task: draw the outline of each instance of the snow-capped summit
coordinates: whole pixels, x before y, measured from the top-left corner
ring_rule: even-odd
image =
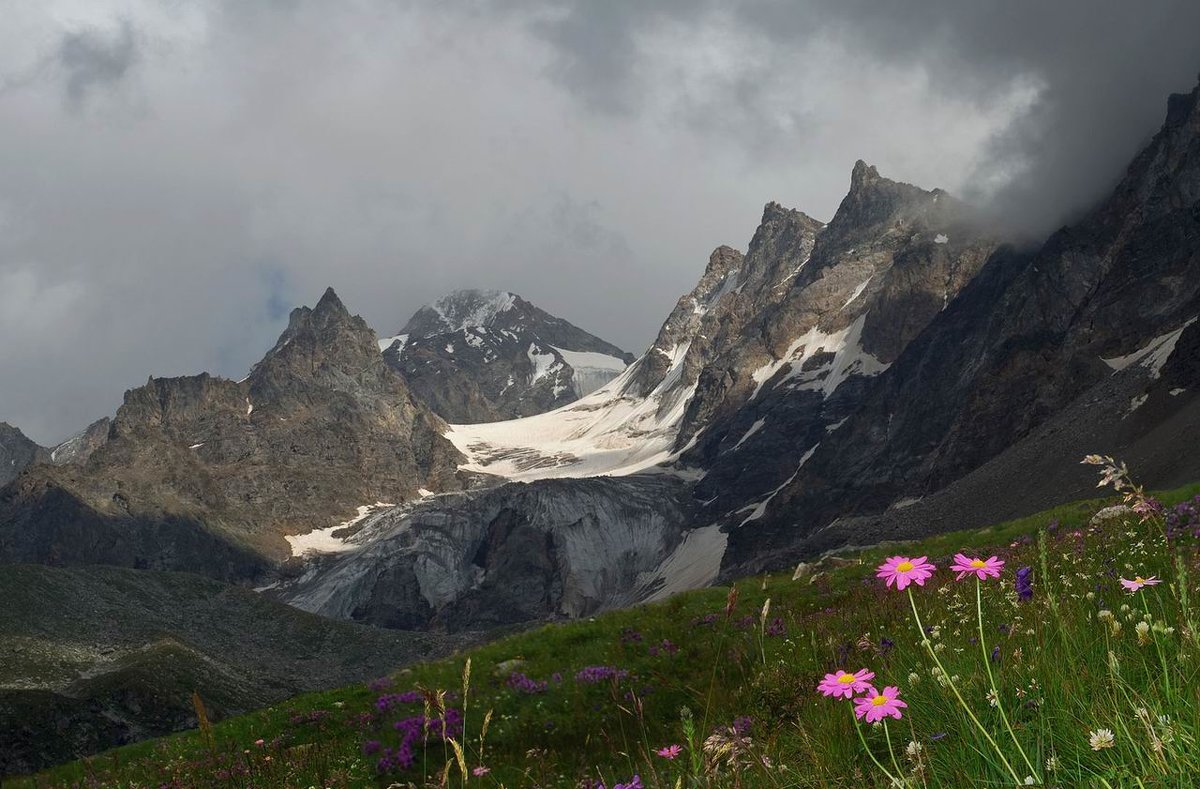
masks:
[[[438,414],[450,421],[464,423],[487,422],[541,413],[565,405],[599,388],[624,370],[634,357],[615,346],[535,306],[512,292],[480,290],[457,290],[418,310],[398,334],[379,340],[386,360]]]

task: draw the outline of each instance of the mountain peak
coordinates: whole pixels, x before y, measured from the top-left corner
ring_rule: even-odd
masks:
[[[470,423],[532,415],[557,408],[593,391],[622,371],[633,359],[632,355],[508,291],[465,289],[453,291],[418,309],[396,335],[382,340],[383,358],[437,414],[454,423]]]
[[[711,254],[705,272],[705,277],[723,277],[730,271],[737,268],[742,264],[743,256],[741,252],[727,245],[720,245]]]
[[[854,164],[851,175],[851,191],[862,188],[867,185],[878,181],[883,180],[875,166],[869,165],[863,160],[859,159]]]
[[[335,314],[341,316],[349,317],[350,313],[336,293],[332,286],[326,288],[313,310],[313,315],[331,315]]]
[[[852,169],[849,190],[823,235],[822,246],[829,248],[836,245],[854,245],[867,239],[876,238],[888,228],[901,223],[941,224],[943,220],[934,217],[948,217],[961,207],[957,200],[941,190],[928,191],[914,185],[889,179],[881,175],[876,167],[867,164],[860,158]]]

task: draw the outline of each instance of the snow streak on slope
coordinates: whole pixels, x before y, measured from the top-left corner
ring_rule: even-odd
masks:
[[[632,377],[640,365],[636,362],[605,386],[582,399],[554,411],[511,421],[452,426],[446,436],[469,460],[459,468],[522,481],[556,477],[623,476],[672,459],[677,430],[696,385],[678,386],[688,346],[685,342],[665,352],[672,365],[660,384],[646,397],[633,396]]]
[[[765,384],[773,379],[786,364],[791,367],[776,385],[787,385],[795,389],[820,391],[827,398],[851,375],[873,376],[885,371],[889,367],[862,349],[861,338],[866,318],[865,312],[844,329],[827,335],[815,326],[792,342],[781,358],[762,366],[751,374],[757,385],[750,399],[756,398]],[[834,357],[830,362],[808,370],[804,369],[805,363],[820,352],[833,353]]]
[[[1184,330],[1198,319],[1192,318],[1183,324],[1180,328],[1157,337],[1152,340],[1144,347],[1130,354],[1119,357],[1102,359],[1115,373],[1125,369],[1131,365],[1139,363],[1150,370],[1152,378],[1158,378],[1162,367],[1175,350],[1175,346]]]

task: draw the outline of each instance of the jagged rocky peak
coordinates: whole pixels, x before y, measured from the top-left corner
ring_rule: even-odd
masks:
[[[412,396],[402,379],[382,361],[373,332],[361,318],[352,315],[330,289],[313,308],[296,309],[279,340],[244,382],[204,374],[150,380],[127,393],[104,442],[83,465],[39,466],[40,477],[0,503],[0,561],[44,561],[53,554],[70,563],[97,563],[191,570],[220,577],[245,579],[270,561],[290,558],[291,549],[283,537],[330,527],[350,517],[360,505],[418,499],[421,489],[440,491],[462,487],[456,468],[461,456],[442,435],[446,425]],[[88,523],[105,549],[95,552],[72,535]],[[29,519],[37,518],[38,529],[27,529]],[[201,549],[212,558],[196,558]]]
[[[490,422],[541,413],[568,404],[600,387],[624,370],[632,355],[562,319],[548,313],[515,294],[503,291],[459,290],[417,310],[397,335],[380,340],[384,361],[402,375],[416,393],[437,413],[452,423]]]
[[[0,486],[7,484],[33,463],[49,461],[49,452],[25,435],[22,431],[6,422],[0,422]]]
[[[941,189],[926,190],[908,183],[894,181],[880,175],[877,168],[858,159],[851,172],[850,188],[822,236],[818,257],[844,251],[856,243],[878,243],[897,233],[924,232],[934,238],[945,239],[939,243],[950,243],[953,233],[962,223],[973,223],[973,212],[968,206]]]
[[[761,287],[763,308],[746,317],[724,344],[716,344],[699,376],[677,439],[679,449],[695,442],[687,460],[710,468],[699,494],[735,509],[766,495],[794,474],[808,452],[855,409],[870,379],[884,372],[926,325],[948,305],[983,265],[998,245],[974,219],[970,208],[939,189],[930,191],[886,179],[860,160],[851,173],[849,191],[830,224],[790,234],[770,205],[746,259],[767,274]]]

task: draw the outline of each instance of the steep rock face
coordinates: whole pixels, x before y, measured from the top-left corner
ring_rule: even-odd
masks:
[[[945,488],[1045,426],[1052,417],[1106,402],[1110,413],[1128,413],[1131,402],[1107,403],[1104,385],[1116,367],[1159,338],[1175,335],[1185,352],[1196,340],[1188,330],[1200,307],[1200,88],[1171,98],[1164,127],[1132,164],[1113,194],[1078,225],[1058,231],[1034,254],[1003,250],[882,376],[858,413],[822,443],[807,465],[774,497],[762,522],[731,534],[729,568],[751,567],[764,555],[782,556],[837,518],[881,512],[901,498],[915,498]],[[1115,432],[1089,452],[1119,452],[1133,441]],[[1168,374],[1188,381],[1190,363],[1182,356],[1167,368]],[[1177,342],[1159,346],[1159,355],[1175,356]]]
[[[363,502],[417,498],[419,488],[457,488],[456,451],[440,434],[445,424],[411,397],[402,379],[382,362],[374,333],[329,290],[315,307],[293,310],[287,330],[245,381],[237,382],[205,375],[154,380],[127,393],[104,442],[83,465],[38,466],[0,497],[0,557],[8,561],[83,563],[96,562],[205,572],[223,578],[253,578],[269,560],[281,560],[291,555],[283,536],[335,523]],[[80,522],[93,524],[92,539],[76,541]],[[104,547],[85,548],[103,536]]]
[[[49,452],[24,435],[19,429],[0,421],[0,486],[5,485],[16,477],[29,466],[37,462],[48,462]]]
[[[511,292],[460,290],[418,310],[397,335],[380,341],[386,362],[403,375],[416,395],[447,421],[462,423],[490,422],[545,412],[577,400],[617,376],[634,357],[562,319],[549,314]]]
[[[695,437],[694,447],[683,459],[708,471],[697,487],[697,498],[707,502],[705,513],[739,512],[738,522],[762,515],[757,504],[791,476],[819,442],[857,408],[872,377],[884,372],[928,323],[936,317],[980,269],[997,244],[983,232],[969,208],[941,190],[928,191],[881,177],[875,168],[858,161],[852,171],[850,190],[829,225],[816,231],[805,256],[782,254],[771,223],[765,221],[749,247],[747,270],[764,269],[781,258],[799,263],[793,269],[764,278],[765,287],[780,295],[756,312],[749,304],[763,304],[761,297],[739,307],[743,318],[701,373],[680,432],[680,442]]]
[[[339,551],[316,559],[301,577],[276,591],[286,602],[316,613],[391,627],[460,629],[519,623],[551,617],[577,617],[651,597],[670,581],[659,569],[676,553],[675,566],[705,582],[715,577],[720,555],[696,548],[703,541],[687,532],[689,516],[685,485],[667,475],[544,481],[527,484],[510,484],[488,491],[444,495],[420,504],[386,510],[365,520]]]

